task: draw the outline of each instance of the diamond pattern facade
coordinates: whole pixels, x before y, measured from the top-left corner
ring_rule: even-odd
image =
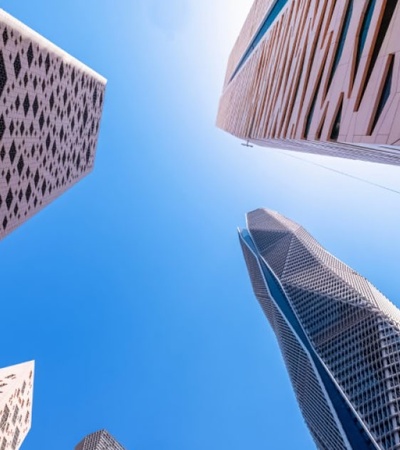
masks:
[[[261,209],[247,214],[247,229],[240,230],[239,235],[254,291],[275,332],[303,415],[316,444],[319,449],[353,449],[357,448],[389,450],[400,449],[400,311],[363,277],[324,250],[303,228],[275,212]]]
[[[400,25],[400,9],[398,0],[339,0],[334,2],[327,0],[255,0],[249,14],[230,55],[217,118],[217,126],[238,137],[262,146],[391,164],[400,165],[400,44],[397,36]]]
[[[31,425],[34,371],[34,361],[24,363],[0,369],[0,450],[18,450],[30,429]]]
[[[83,439],[75,448],[75,450],[126,450],[105,430],[101,430],[90,434]]]
[[[105,79],[0,9],[0,238],[6,235],[91,171],[93,167],[104,95]]]

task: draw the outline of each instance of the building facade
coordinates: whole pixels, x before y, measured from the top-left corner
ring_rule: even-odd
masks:
[[[334,2],[327,0],[255,0],[230,56],[217,118],[217,126],[238,137],[264,146],[400,165],[400,42],[397,36],[400,25],[400,7],[397,0],[339,0]]]
[[[105,79],[11,16],[0,9],[0,239],[6,235],[91,171],[93,167],[104,95]]]
[[[105,430],[100,430],[86,436],[75,448],[75,450],[126,450]]]
[[[18,450],[25,438],[31,427],[34,372],[34,361],[24,363],[0,369],[0,450]]]
[[[247,214],[247,228],[239,230],[240,241],[255,294],[275,333],[303,416],[316,444],[319,449],[374,449],[389,450],[400,449],[400,311],[364,278],[322,248],[303,228],[279,214],[268,210],[259,209]]]

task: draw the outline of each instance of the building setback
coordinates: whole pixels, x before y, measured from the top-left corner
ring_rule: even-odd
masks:
[[[75,448],[75,450],[126,450],[105,430],[100,430],[86,436]]]
[[[371,449],[392,450],[400,448],[400,311],[372,285],[364,278],[326,251],[300,226],[275,212],[259,209],[247,214],[247,228],[239,231],[240,241],[255,294],[275,333],[304,419],[319,449]]]
[[[397,35],[400,25],[400,8],[397,0],[339,0],[334,2],[329,0],[255,0],[230,56],[217,118],[217,126],[238,137],[263,146],[400,165],[400,42]]]
[[[93,167],[106,80],[102,77],[14,18],[0,9],[0,239],[6,235],[91,171]]]
[[[0,369],[0,450],[18,450],[30,429],[31,425],[33,391],[34,369],[34,361],[28,362]]]

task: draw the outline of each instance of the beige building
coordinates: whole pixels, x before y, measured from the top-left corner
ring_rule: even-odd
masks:
[[[33,393],[34,367],[34,361],[28,362],[0,369],[0,450],[18,450],[30,429],[31,424]]]
[[[5,12],[0,9],[0,239],[6,235],[90,172],[93,168],[106,80],[95,72]]]
[[[335,2],[327,0],[255,0],[230,56],[217,118],[217,126],[238,137],[265,146],[395,164],[400,164],[400,41],[397,36],[400,25],[400,7],[397,0],[339,0]]]

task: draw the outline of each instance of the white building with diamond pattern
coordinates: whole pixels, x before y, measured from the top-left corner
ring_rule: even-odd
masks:
[[[90,172],[93,168],[106,80],[95,72],[5,12],[0,9],[0,239],[6,235]]]

